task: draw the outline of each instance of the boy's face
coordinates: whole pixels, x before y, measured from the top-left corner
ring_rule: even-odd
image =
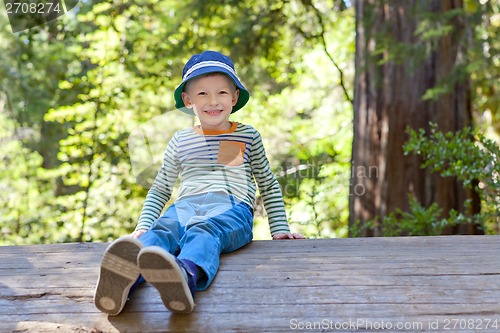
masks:
[[[182,98],[186,107],[191,108],[198,117],[203,128],[209,130],[227,130],[230,126],[228,119],[233,107],[238,100],[239,92],[230,78],[223,74],[214,74],[197,78],[188,82],[185,87],[185,91],[182,94]]]

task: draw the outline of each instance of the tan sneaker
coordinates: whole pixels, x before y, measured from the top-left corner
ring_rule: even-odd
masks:
[[[138,264],[140,269],[140,273],[144,278],[148,282],[158,290],[164,304],[170,311],[178,313],[189,313],[193,311],[195,305],[194,301],[195,283],[193,274],[183,262],[160,247],[154,246],[148,246],[139,252]]]
[[[143,246],[141,242],[131,237],[127,236],[118,239],[111,243],[104,253],[100,269],[100,273],[95,292],[94,302],[97,308],[101,311],[110,315],[116,315],[121,312],[127,300],[130,289],[138,278],[140,274],[137,264],[138,255]]]

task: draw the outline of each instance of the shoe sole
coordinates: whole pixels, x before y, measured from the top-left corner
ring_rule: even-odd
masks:
[[[175,257],[166,251],[159,247],[151,246],[142,250],[139,254],[138,262],[141,273],[145,280],[157,289],[166,308],[175,313],[190,313],[194,308],[194,300],[182,269],[177,263]]]
[[[140,273],[137,263],[138,254],[143,247],[141,242],[131,237],[123,237],[116,240],[108,246],[103,257],[100,269],[100,273],[96,288],[94,300],[96,307],[103,312],[113,316],[119,314],[123,309],[127,300],[130,289],[138,278]]]

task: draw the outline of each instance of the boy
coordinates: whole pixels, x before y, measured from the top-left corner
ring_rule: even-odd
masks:
[[[177,109],[198,117],[201,125],[177,132],[166,147],[162,166],[147,196],[136,229],[130,236],[117,239],[109,246],[104,255],[95,294],[95,304],[102,311],[111,315],[118,315],[125,305],[129,292],[145,280],[152,284],[159,292],[165,307],[174,312],[189,313],[194,309],[194,290],[204,290],[210,285],[218,270],[220,254],[234,251],[252,241],[253,213],[256,187],[253,178],[257,181],[269,219],[270,230],[273,239],[303,239],[302,235],[290,232],[279,184],[270,169],[260,135],[253,127],[228,121],[229,115],[241,109],[249,99],[249,94],[236,75],[231,59],[218,52],[206,51],[192,57],[184,66],[182,83],[177,87],[174,94]],[[173,187],[179,175],[181,183],[177,201],[160,217],[163,208],[171,196]]]

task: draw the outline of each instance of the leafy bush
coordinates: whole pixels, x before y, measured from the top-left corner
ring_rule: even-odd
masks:
[[[460,221],[457,217],[458,215],[456,211],[450,212],[449,218],[442,218],[442,209],[435,203],[426,208],[422,206],[414,196],[409,193],[409,199],[410,211],[405,211],[398,209],[384,217],[381,222],[378,222],[378,218],[369,221],[362,226],[356,225],[351,232],[355,236],[361,235],[363,230],[367,229],[380,228],[382,236],[389,237],[405,235],[410,236],[432,236],[442,234],[445,227],[457,225],[459,223],[466,223],[469,221]],[[381,223],[381,226],[377,225]]]
[[[431,129],[428,136],[423,128],[418,131],[408,129],[407,131],[411,137],[404,147],[405,154],[415,153],[425,158],[422,167],[429,167],[434,172],[438,172],[443,176],[454,176],[467,187],[475,189],[481,200],[481,213],[468,217],[452,211],[449,216],[460,222],[479,223],[484,229],[486,233],[497,234],[500,230],[500,148],[496,142],[487,138],[476,130],[465,128],[461,131],[444,133],[437,130],[437,124],[431,124]]]

